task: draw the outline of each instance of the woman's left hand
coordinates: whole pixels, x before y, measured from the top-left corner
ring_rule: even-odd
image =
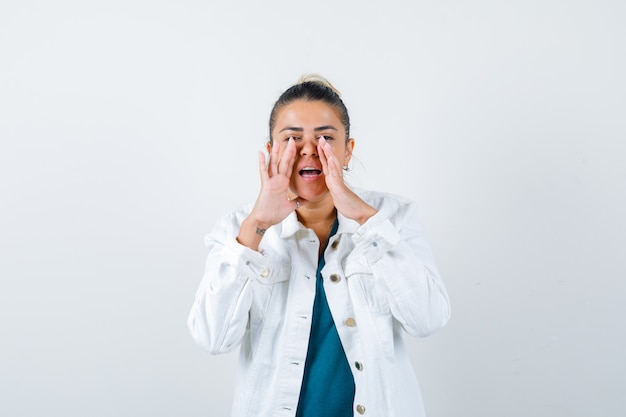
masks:
[[[348,218],[356,221],[360,224],[364,223],[378,211],[368,204],[347,187],[343,179],[343,168],[341,163],[335,156],[331,147],[324,138],[320,138],[318,144],[318,153],[322,166],[325,177],[326,184],[330,192],[337,210],[343,215]]]

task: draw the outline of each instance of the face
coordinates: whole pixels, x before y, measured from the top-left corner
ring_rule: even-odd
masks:
[[[312,202],[325,198],[330,198],[319,158],[318,143],[321,136],[331,145],[335,158],[341,166],[347,166],[351,157],[354,144],[353,138],[346,141],[346,132],[336,110],[331,106],[321,101],[311,101],[297,100],[281,108],[276,115],[276,121],[272,134],[274,146],[279,146],[281,158],[290,137],[295,141],[297,151],[290,184],[290,191],[295,195]],[[268,151],[271,146],[268,142]]]

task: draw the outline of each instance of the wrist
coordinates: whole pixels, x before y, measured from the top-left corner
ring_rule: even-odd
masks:
[[[362,214],[362,215],[355,219],[359,224],[359,225],[363,225],[365,223],[372,217],[379,212],[378,211],[378,210],[368,205],[367,206],[367,207]]]
[[[260,243],[266,231],[271,225],[268,223],[258,221],[249,217],[244,219],[241,225],[239,233],[236,239],[241,244],[257,251]]]

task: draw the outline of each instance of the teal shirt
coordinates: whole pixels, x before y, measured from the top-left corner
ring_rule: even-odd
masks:
[[[302,384],[296,417],[349,417],[354,415],[353,406],[355,391],[354,379],[330,311],[324,289],[321,271],[325,264],[324,250],[318,262],[316,282],[316,291],[313,308],[311,330]],[[335,220],[328,240],[337,232],[339,221]]]

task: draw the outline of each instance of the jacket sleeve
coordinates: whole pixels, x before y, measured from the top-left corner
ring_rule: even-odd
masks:
[[[400,208],[390,216],[383,209],[358,228],[353,237],[355,247],[350,260],[357,264],[357,268],[372,274],[374,289],[379,297],[385,297],[391,313],[408,334],[418,337],[427,336],[445,325],[450,318],[450,308],[448,295],[434,262],[430,247],[423,234],[417,220],[417,211],[415,203],[402,203]]]
[[[223,219],[205,239],[208,250],[205,271],[188,318],[188,327],[197,344],[213,354],[223,353],[234,349],[240,344],[247,328],[249,313],[253,298],[253,280],[266,270],[266,260],[263,255],[236,242],[240,222],[234,213]]]

